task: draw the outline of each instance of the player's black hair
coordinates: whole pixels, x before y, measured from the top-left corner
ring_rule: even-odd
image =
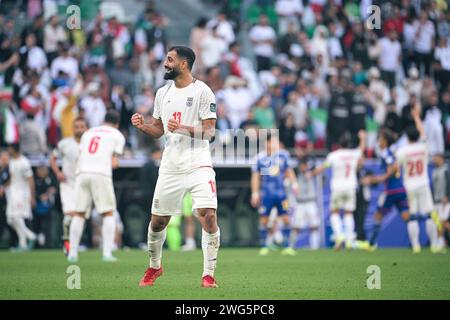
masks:
[[[12,144],[8,144],[8,147],[13,149],[16,153],[20,153],[20,144],[18,143],[10,143]]]
[[[190,48],[186,46],[174,46],[169,49],[169,53],[171,51],[175,51],[179,57],[180,56],[182,59],[186,59],[187,63],[188,61],[188,67],[191,71],[196,58],[194,51]]]
[[[405,131],[409,141],[413,142],[417,142],[418,141],[420,137],[420,133],[416,127],[414,126],[408,126]]]
[[[388,128],[387,127],[383,127],[380,131],[380,136],[382,136],[386,141],[388,146],[390,146],[394,143],[395,143],[397,139],[397,135],[395,132]]]
[[[206,17],[202,17],[198,19],[196,23],[196,27],[201,28],[205,28],[208,22],[208,19]]]
[[[104,121],[106,123],[117,125],[120,123],[120,114],[115,110],[111,109],[109,110],[108,110],[105,116]]]
[[[349,132],[345,132],[345,133],[341,135],[338,141],[338,143],[340,147],[345,149],[353,147],[352,146],[352,138]]]

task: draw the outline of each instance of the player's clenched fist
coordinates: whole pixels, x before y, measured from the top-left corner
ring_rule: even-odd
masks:
[[[173,132],[179,129],[180,127],[180,123],[177,121],[173,119],[169,119],[168,124],[168,130],[171,132]]]
[[[132,125],[139,129],[141,129],[143,127],[144,123],[144,119],[143,115],[139,114],[140,113],[136,113],[132,115],[131,119]]]
[[[256,208],[260,205],[260,196],[258,192],[253,192],[251,196],[251,200],[250,202],[253,207]]]

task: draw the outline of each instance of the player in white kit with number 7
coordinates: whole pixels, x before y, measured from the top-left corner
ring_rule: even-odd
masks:
[[[70,225],[69,240],[70,238],[70,250],[68,258],[69,263],[78,261],[78,248],[86,218],[93,202],[96,210],[103,216],[102,232],[103,248],[103,261],[108,262],[113,262],[117,260],[112,254],[112,250],[114,242],[115,228],[115,220],[113,213],[116,209],[116,202],[113,185],[112,176],[112,169],[118,166],[118,162],[117,155],[122,155],[125,143],[125,139],[121,132],[117,129],[118,127],[120,118],[118,112],[114,110],[109,110],[105,116],[104,125],[92,128],[86,131],[81,137],[79,155],[77,164],[75,186],[75,214]]]
[[[162,249],[166,234],[166,228],[171,216],[182,215],[182,201],[186,192],[190,192],[193,200],[193,209],[203,228],[202,233],[202,247],[204,259],[204,265],[201,286],[211,288],[217,287],[214,277],[220,240],[220,232],[216,217],[217,203],[215,173],[213,169],[209,147],[209,139],[214,136],[216,119],[216,107],[214,94],[206,84],[194,78],[191,73],[192,67],[195,60],[195,55],[191,48],[176,45],[169,50],[164,64],[166,71],[164,78],[171,81],[157,91],[153,116],[150,123],[145,123],[142,115],[134,114],[131,120],[133,125],[147,134],[155,138],[166,137],[166,146],[163,154],[152,205],[152,216],[148,231],[148,247],[150,258],[149,266],[140,282],[139,286],[152,286],[154,282],[163,272],[161,264]]]

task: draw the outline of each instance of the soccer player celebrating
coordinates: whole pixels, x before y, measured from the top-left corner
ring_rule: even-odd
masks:
[[[330,217],[330,221],[335,239],[335,249],[340,250],[344,242],[348,249],[352,248],[354,237],[354,225],[355,225],[353,213],[356,208],[357,170],[359,165],[362,165],[363,155],[365,147],[365,131],[361,130],[358,134],[359,140],[359,148],[351,149],[351,137],[345,134],[339,139],[340,149],[334,151],[329,153],[325,161],[312,172],[311,176],[314,176],[325,171],[328,166],[332,168],[331,188]],[[340,210],[344,210],[344,216],[345,236],[342,226],[342,221],[339,214]]]
[[[10,157],[9,165],[10,183],[6,190],[7,207],[6,210],[7,221],[17,234],[19,244],[18,251],[22,251],[33,248],[36,238],[36,234],[29,229],[26,225],[25,220],[32,218],[32,208],[35,204],[35,187],[31,165],[28,159],[21,154],[19,144],[12,144],[8,146],[8,150]]]
[[[297,239],[299,232],[304,231],[309,229],[309,245],[312,250],[317,250],[320,246],[320,233],[319,229],[320,223],[319,210],[317,204],[317,196],[316,187],[314,179],[309,179],[307,174],[310,170],[307,157],[303,157],[299,162],[297,177],[297,182],[299,187],[299,191],[297,195],[295,195],[295,210],[293,216],[291,236],[290,239],[290,247],[295,249],[295,243]]]
[[[153,116],[149,123],[145,123],[142,115],[137,113],[132,116],[131,121],[135,127],[154,138],[166,137],[166,145],[162,158],[152,204],[152,215],[148,230],[148,247],[150,258],[149,266],[139,284],[141,286],[152,286],[157,278],[164,272],[161,263],[163,245],[166,235],[166,228],[172,216],[178,216],[182,214],[182,201],[186,192],[191,192],[193,205],[197,217],[202,226],[202,246],[204,262],[201,287],[216,288],[217,284],[214,275],[220,243],[220,230],[217,223],[217,201],[215,175],[213,168],[209,146],[209,139],[215,135],[216,107],[214,94],[206,84],[194,78],[191,72],[195,59],[195,55],[192,49],[182,46],[176,46],[169,49],[164,65],[166,71],[164,78],[171,81],[157,91]]]
[[[381,164],[383,174],[374,176],[367,176],[362,179],[362,184],[366,185],[384,183],[386,188],[379,198],[377,210],[374,216],[375,221],[369,243],[364,243],[361,249],[366,249],[373,252],[376,248],[376,241],[380,230],[383,217],[394,206],[397,208],[403,219],[407,224],[415,223],[409,220],[409,213],[406,192],[401,179],[400,172],[396,169],[393,145],[396,140],[396,134],[387,128],[382,128],[379,133],[378,144],[380,148]],[[408,231],[412,228],[408,227]]]
[[[79,153],[76,171],[75,190],[75,213],[70,224],[69,238],[70,240],[70,249],[68,257],[68,261],[72,263],[78,261],[78,248],[86,218],[93,202],[95,209],[103,216],[102,231],[102,239],[103,261],[108,262],[114,262],[118,259],[112,256],[112,251],[114,243],[115,229],[115,220],[113,213],[116,209],[116,202],[113,185],[112,176],[112,169],[118,166],[118,162],[117,155],[122,155],[125,143],[125,139],[121,132],[117,129],[119,124],[120,118],[118,112],[114,110],[110,110],[105,114],[104,125],[88,129],[82,136],[80,142]]]
[[[251,185],[252,196],[251,197],[251,205],[255,208],[259,206],[262,247],[260,251],[260,255],[267,255],[269,251],[270,240],[274,231],[272,227],[268,232],[269,217],[273,208],[277,208],[277,214],[281,217],[284,224],[283,235],[284,241],[287,246],[281,253],[287,255],[295,255],[295,250],[289,246],[290,228],[290,220],[287,212],[289,205],[284,182],[287,177],[295,193],[298,194],[298,186],[294,171],[289,165],[289,153],[285,150],[280,150],[278,137],[272,135],[268,135],[266,145],[266,151],[257,155],[256,161],[252,168]]]
[[[429,155],[426,143],[425,131],[420,116],[420,109],[417,105],[410,111],[416,124],[406,129],[408,144],[399,149],[396,153],[396,157],[398,164],[402,169],[404,185],[407,193],[408,203],[410,211],[410,221],[407,226],[411,244],[414,253],[421,253],[421,248],[419,238],[419,234],[420,230],[418,221],[421,213],[423,219],[425,219],[426,229],[431,245],[431,252],[439,252],[437,244],[437,228],[430,215],[434,207],[428,172],[428,159]]]
[[[64,215],[63,222],[63,232],[64,250],[67,256],[68,255],[70,246],[69,237],[69,230],[71,221],[76,212],[74,186],[75,188],[75,177],[76,165],[78,157],[80,140],[82,135],[87,129],[87,121],[83,118],[76,118],[73,123],[73,128],[74,136],[65,138],[60,141],[50,157],[50,165],[52,170],[60,183],[60,195],[62,206],[62,210]],[[60,170],[57,164],[58,156],[62,161],[62,170]]]

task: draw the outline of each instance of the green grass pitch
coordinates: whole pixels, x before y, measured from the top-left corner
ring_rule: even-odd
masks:
[[[413,255],[409,249],[384,249],[371,253],[358,251],[348,252],[335,252],[331,250],[307,251],[302,250],[294,257],[284,257],[278,250],[267,256],[259,257],[257,249],[225,249],[220,250],[216,277],[220,287],[216,289],[200,289],[200,280],[202,269],[202,250],[191,252],[169,252],[165,250],[163,255],[164,275],[157,280],[154,287],[138,288],[138,282],[145,270],[148,260],[146,251],[136,250],[120,251],[115,254],[121,261],[110,265],[100,261],[100,252],[96,250],[80,253],[80,260],[77,264],[81,271],[81,289],[67,290],[67,263],[61,251],[37,251],[21,253],[0,252],[0,299],[200,299],[204,300],[215,299],[450,299],[450,254],[432,255],[427,249],[418,255]],[[371,265],[378,265],[381,270],[381,289],[370,290],[366,287],[367,269]]]

